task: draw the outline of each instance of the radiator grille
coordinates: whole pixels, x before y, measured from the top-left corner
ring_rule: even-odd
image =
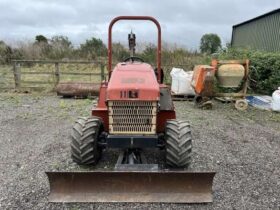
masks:
[[[109,129],[111,134],[156,134],[156,122],[157,106],[157,102],[153,101],[109,101],[108,106],[109,104]]]

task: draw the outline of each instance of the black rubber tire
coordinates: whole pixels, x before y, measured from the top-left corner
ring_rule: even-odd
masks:
[[[188,122],[184,120],[168,120],[166,123],[165,131],[166,151],[166,163],[169,167],[176,168],[185,168],[189,166],[191,161],[192,149],[192,139],[190,126]]]
[[[100,119],[95,117],[80,117],[75,123],[72,130],[71,139],[71,156],[73,161],[80,165],[93,165],[97,164],[102,154],[102,148],[98,147],[98,138],[103,129],[103,125]]]

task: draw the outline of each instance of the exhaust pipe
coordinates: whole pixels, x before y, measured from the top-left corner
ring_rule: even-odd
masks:
[[[50,190],[49,201],[52,202],[144,202],[181,203],[205,203],[212,202],[212,185],[215,172],[199,172],[177,171],[170,171],[164,170],[162,171],[102,171],[80,172],[46,172],[50,185]]]

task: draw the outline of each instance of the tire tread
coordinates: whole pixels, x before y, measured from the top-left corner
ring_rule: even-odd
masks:
[[[168,120],[166,124],[165,139],[166,137],[166,164],[171,167],[177,168],[181,168],[188,167],[191,161],[192,145],[192,139],[190,126],[188,122],[184,120]]]
[[[72,130],[71,139],[71,154],[72,160],[78,164],[83,165],[90,165],[95,164],[97,163],[101,156],[101,149],[99,148],[98,147],[97,143],[98,139],[98,135],[102,124],[100,119],[95,117],[80,117],[75,123]]]

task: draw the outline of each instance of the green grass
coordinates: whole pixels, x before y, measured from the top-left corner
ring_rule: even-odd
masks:
[[[0,69],[0,92],[2,88],[9,88],[14,87],[14,75],[12,69],[12,67],[10,66],[4,65],[6,66],[1,66]]]

